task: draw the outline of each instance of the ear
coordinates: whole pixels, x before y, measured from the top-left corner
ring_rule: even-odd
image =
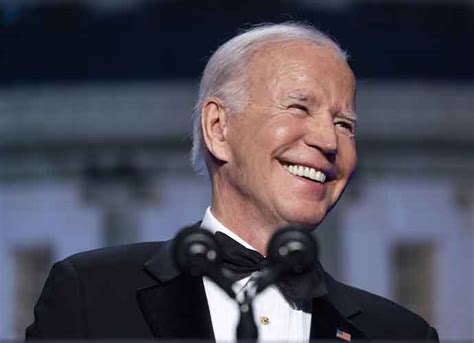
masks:
[[[204,141],[208,150],[213,157],[223,162],[228,161],[229,153],[228,145],[226,136],[228,121],[228,113],[218,98],[214,97],[207,99],[202,108],[201,113],[201,124]]]

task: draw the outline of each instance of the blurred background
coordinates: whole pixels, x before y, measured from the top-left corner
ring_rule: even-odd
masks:
[[[474,93],[474,0],[379,1],[357,0],[241,0],[237,1],[197,0],[1,0],[0,13],[0,339],[22,338],[25,327],[32,321],[32,310],[52,263],[80,251],[130,242],[168,239],[182,226],[200,220],[211,198],[207,181],[195,175],[188,162],[190,143],[190,118],[200,74],[212,50],[244,28],[256,23],[301,20],[314,25],[333,36],[351,56],[351,64],[358,78],[358,113],[360,120],[357,142],[360,159],[358,172],[341,201],[317,231],[324,266],[338,279],[395,300],[431,321],[444,339],[474,339]]]

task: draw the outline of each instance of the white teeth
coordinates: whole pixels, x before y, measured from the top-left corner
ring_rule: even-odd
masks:
[[[292,174],[299,176],[308,178],[312,180],[317,181],[321,183],[324,183],[326,179],[326,175],[322,172],[309,167],[298,165],[284,165],[285,169],[286,169]]]
[[[315,177],[317,179],[322,180],[320,181],[324,183],[326,179],[326,175],[320,171],[317,171]]]

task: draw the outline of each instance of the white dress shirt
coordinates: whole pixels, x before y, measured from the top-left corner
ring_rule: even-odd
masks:
[[[311,311],[305,312],[293,304],[289,303],[275,286],[271,286],[255,297],[254,305],[254,314],[259,333],[259,341],[298,342],[309,342],[311,319]],[[238,304],[208,278],[204,277],[203,281],[209,307],[214,334],[217,341],[224,342],[235,341],[235,333],[239,318]],[[201,226],[214,233],[219,231],[224,233],[250,250],[257,250],[233,232],[228,229],[217,220],[211,212],[210,208],[207,208]],[[235,292],[241,291],[249,284],[250,276],[236,282],[233,286]],[[310,304],[306,304],[306,308],[311,308]]]

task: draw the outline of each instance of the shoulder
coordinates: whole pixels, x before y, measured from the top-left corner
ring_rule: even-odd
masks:
[[[145,271],[145,263],[164,247],[168,242],[151,242],[98,249],[73,255],[55,263],[51,270],[35,307],[35,322],[26,330],[26,337],[30,339],[39,338],[84,338],[90,328],[88,325],[92,323],[104,323],[101,318],[108,318],[112,323],[113,319],[118,322],[134,320],[132,315],[138,311],[135,301],[135,289],[151,285],[154,281]],[[127,310],[113,311],[118,308]]]
[[[392,339],[430,339],[437,340],[437,333],[424,318],[402,306],[386,298],[355,287],[350,286],[332,279],[331,284],[337,296],[351,302],[359,308],[359,313],[351,319],[360,327],[372,333],[371,338],[382,338],[389,337]]]
[[[98,268],[110,267],[114,265],[118,265],[125,267],[128,265],[142,265],[155,254],[166,246],[171,241],[163,241],[161,242],[154,242],[138,243],[111,247],[103,248],[82,252],[68,257],[62,261],[73,265],[74,267],[79,268],[87,266],[95,266]]]
[[[100,285],[112,287],[136,287],[150,280],[150,276],[145,270],[146,263],[153,258],[158,255],[169,245],[171,241],[165,241],[161,242],[155,242],[139,243],[98,249],[79,253],[66,258],[56,263],[53,267],[50,273],[50,277],[56,276],[56,279],[66,279],[75,280],[80,283],[83,287],[96,287]]]
[[[346,285],[341,283],[341,285],[350,296],[366,311],[372,314],[383,313],[388,318],[404,320],[425,325],[426,321],[421,317],[413,312],[404,307],[399,305],[393,301],[383,297],[358,288]]]

